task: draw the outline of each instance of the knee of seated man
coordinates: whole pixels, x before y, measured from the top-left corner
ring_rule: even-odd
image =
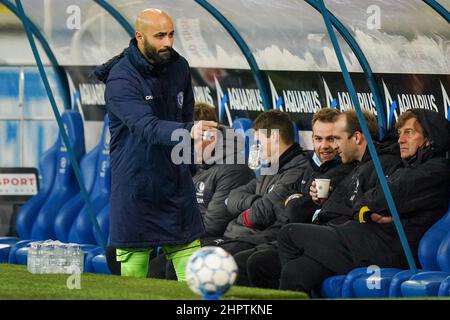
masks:
[[[248,266],[252,268],[257,268],[262,266],[263,267],[269,264],[273,267],[273,264],[279,262],[279,257],[278,250],[274,249],[272,250],[257,251],[250,256],[247,262]]]
[[[282,281],[286,284],[286,283],[290,283],[292,285],[295,279],[296,281],[300,275],[308,273],[307,272],[307,270],[300,270],[297,265],[291,262],[289,262],[283,266],[280,277]]]
[[[281,228],[278,234],[278,241],[288,243],[293,241],[294,235],[295,237],[295,242],[302,241],[305,237],[301,236],[308,231],[307,226],[308,228],[308,225],[302,224],[287,224]]]

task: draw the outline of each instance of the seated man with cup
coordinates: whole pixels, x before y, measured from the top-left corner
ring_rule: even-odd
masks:
[[[323,280],[332,275],[345,274],[355,268],[372,265],[401,268],[407,267],[407,262],[379,182],[368,187],[366,178],[375,175],[374,169],[368,175],[358,180],[350,200],[354,204],[349,213],[355,218],[343,224],[323,226],[303,224],[289,224],[281,229],[278,238],[282,269],[279,289],[303,291],[308,293],[320,286]],[[444,153],[450,149],[450,124],[443,116],[433,111],[414,109],[404,113],[399,117],[397,127],[399,136],[398,141],[402,161],[395,166],[384,172],[408,240],[413,253],[417,252],[418,242],[427,229],[439,219],[447,211],[450,186],[450,167]],[[349,117],[344,113],[336,123],[335,132],[336,143],[343,162],[361,159],[361,151],[357,146],[365,141],[360,131],[352,132],[348,130],[350,126]],[[311,186],[311,194],[314,200],[320,201],[317,196],[317,188]],[[337,189],[324,204],[330,201]]]
[[[317,191],[317,197],[320,199],[324,199],[328,198],[330,187],[330,185],[331,179],[329,179],[315,178],[314,181],[316,185]]]
[[[355,194],[363,192],[376,184],[377,177],[367,147],[367,143],[354,110],[350,110],[342,113],[335,117],[329,135],[334,137],[332,146],[336,149],[335,138],[340,139],[345,136],[345,147],[334,151],[339,154],[344,165],[352,168],[343,179],[338,178],[339,184],[333,183],[337,173],[331,170],[324,174],[311,174],[310,182],[302,185],[303,193],[310,193],[310,203],[315,203],[315,211],[311,220],[311,214],[308,221],[299,219],[307,205],[296,199],[289,201],[286,205],[285,213],[289,218],[289,222],[323,225],[341,224],[353,218],[352,211]],[[250,256],[246,262],[246,273],[250,286],[269,288],[278,288],[281,269],[279,250],[273,245],[272,247],[261,248]],[[387,142],[387,147],[381,144],[377,145],[382,165],[385,172],[400,162],[400,158],[398,154],[398,148],[392,149],[392,142]],[[373,140],[378,140],[378,129],[376,117],[365,111],[364,116]],[[329,191],[329,198],[326,193],[317,196],[317,179],[331,178],[332,190],[323,189],[324,192]],[[335,136],[337,130],[340,134]],[[300,199],[307,199],[306,196]]]
[[[295,192],[295,188],[297,181],[301,180],[308,164],[306,154],[294,139],[294,127],[288,114],[277,110],[270,110],[259,115],[255,120],[253,126],[257,143],[261,156],[270,166],[261,167],[261,174],[247,184],[231,191],[227,200],[227,206],[229,213],[235,217],[228,225],[224,233],[224,240],[219,245],[232,254],[252,248],[259,244],[274,240],[278,231],[284,223],[284,218],[279,210],[282,206],[287,196]],[[216,244],[220,241],[217,238]]]

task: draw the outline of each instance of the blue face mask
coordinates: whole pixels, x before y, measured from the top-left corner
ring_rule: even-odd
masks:
[[[315,152],[314,153],[312,158],[315,164],[319,167],[320,167],[322,163],[321,162],[319,158]]]

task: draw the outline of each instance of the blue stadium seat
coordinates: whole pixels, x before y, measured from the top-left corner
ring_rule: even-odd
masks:
[[[321,291],[321,295],[322,297],[331,298],[341,298],[342,296],[342,288],[344,281],[346,277],[345,275],[336,275],[338,276],[333,276],[326,279],[322,282]]]
[[[98,253],[98,249],[94,235],[93,226],[85,205],[84,198],[78,193],[61,209],[55,221],[55,231],[58,240],[65,242],[78,243],[81,247],[85,254],[85,272],[92,272],[93,270],[91,263],[92,257]],[[88,154],[82,159],[82,170],[83,177],[87,177],[87,181],[91,186],[90,197],[95,212],[99,212],[108,204],[110,191],[109,140],[108,118],[105,117],[100,143]],[[22,264],[26,263],[26,258],[28,246],[16,250],[15,257],[9,260],[13,263],[17,263]]]
[[[17,238],[12,238],[8,239],[4,239],[0,245],[0,263],[7,263],[9,259],[9,255],[13,246],[17,245],[18,243],[19,245],[24,241],[17,240]]]
[[[372,275],[366,274],[361,274],[356,278],[360,278],[357,291],[353,286],[347,286],[346,289],[347,296],[344,296],[344,283],[348,282],[347,278],[343,283],[342,292],[342,297],[359,297],[361,298],[370,296],[383,297],[381,296],[398,297],[402,297],[406,292],[406,296],[414,296],[418,294],[428,294],[432,293],[437,295],[440,283],[450,271],[450,232],[450,203],[448,212],[425,233],[420,242],[418,250],[419,259],[423,272],[418,273],[417,281],[412,281],[415,275],[409,270],[400,271],[396,274],[391,273],[390,268],[382,268],[380,280],[383,285],[381,291],[368,291],[363,288],[362,284],[366,279]],[[337,288],[330,289],[330,283],[338,284],[336,281],[332,282],[327,279],[322,283],[322,292],[325,294],[332,294],[340,290]],[[426,279],[427,271],[438,271],[436,272],[430,272],[430,285],[427,284]],[[349,273],[353,275],[350,278],[353,282],[355,277],[352,273],[359,268]],[[403,288],[403,282],[410,280],[407,285]],[[418,289],[414,286],[422,285],[424,286]],[[389,290],[385,291],[385,286],[389,286]],[[331,298],[333,296],[324,296]]]
[[[449,227],[449,231],[442,241],[439,247],[437,254],[437,262],[440,269],[441,270],[446,272],[450,272],[450,229]],[[450,213],[450,209],[449,207],[449,211]]]
[[[438,271],[429,271],[415,274],[408,280],[402,283],[401,287],[402,297],[425,297],[438,296],[439,290],[441,284],[446,278],[450,276],[450,273],[446,272]]]
[[[40,209],[44,203],[50,192],[52,187],[56,168],[56,152],[60,146],[60,139],[57,139],[54,145],[43,154],[39,161],[39,192],[25,203],[20,209],[16,221],[16,230],[20,238],[18,237],[0,237],[0,245],[11,245],[21,240],[19,239],[29,239],[31,236],[31,230],[37,215]],[[0,258],[0,262],[2,261],[7,261],[7,252],[6,255],[6,260]],[[0,255],[2,255],[1,250]]]
[[[34,196],[31,200],[31,205],[25,205],[25,211],[19,212],[19,229],[24,235],[30,235],[26,238],[21,236],[21,241],[7,245],[3,245],[0,249],[0,262],[6,262],[15,263],[15,251],[26,245],[31,241],[27,239],[40,240],[45,240],[50,238],[54,238],[54,222],[55,216],[60,207],[78,190],[78,185],[74,176],[72,167],[69,159],[67,151],[59,136],[56,143],[45,155],[41,160],[41,166],[42,170],[49,170],[43,174],[44,179],[48,179],[44,183],[44,190],[51,188],[47,193],[39,196],[36,201]],[[83,122],[79,113],[72,111],[65,111],[62,116],[62,120],[67,132],[77,160],[82,157],[85,151],[84,142]],[[53,183],[49,183],[53,170],[54,176]],[[31,220],[35,220],[33,224],[31,225]],[[13,257],[10,256],[14,250]]]
[[[110,189],[110,168],[109,145],[110,141],[109,134],[109,124],[107,116],[105,116],[104,124],[101,139],[99,144],[101,148],[95,163],[96,173],[95,181],[90,196],[93,208],[97,216],[104,207],[109,203]],[[86,205],[84,205],[71,228],[69,236],[69,242],[85,244],[97,244],[93,224]]]
[[[248,159],[250,144],[253,143],[253,136],[249,135],[250,131],[247,131],[253,128],[252,127],[252,122],[250,119],[246,118],[236,118],[233,122],[232,127],[235,131],[237,133],[245,137],[245,159]]]
[[[441,297],[450,297],[450,276],[448,277],[442,281],[439,289],[438,296]]]
[[[361,298],[376,298],[385,297],[389,296],[390,285],[393,277],[397,274],[403,270],[395,268],[381,268],[379,276],[373,276],[372,274],[371,278],[366,277],[368,276],[359,277],[354,280],[353,287],[354,292],[356,297]]]
[[[402,283],[410,279],[414,274],[411,270],[403,270],[393,276],[390,283],[389,292],[388,296],[391,297],[402,297],[401,288]]]
[[[108,203],[100,212],[97,216],[97,220],[105,241],[109,238],[109,218],[110,204]],[[100,240],[95,230],[93,230],[95,238],[98,244],[100,245]]]
[[[437,263],[440,271],[425,271],[412,276],[409,280],[402,284],[401,291],[403,296],[412,297],[438,296],[441,283],[448,277],[450,276],[450,230],[441,242],[437,252]]]
[[[418,252],[419,260],[421,265],[424,270],[428,270],[435,271],[440,270],[437,259],[438,259],[438,250],[444,237],[447,235],[450,229],[450,202],[449,205],[449,209],[445,215],[425,233],[420,242]]]
[[[93,258],[100,254],[104,254],[105,252],[105,250],[103,248],[99,247],[95,247],[85,252],[84,268],[84,272],[94,273],[95,271],[93,263]]]
[[[345,278],[342,285],[342,298],[355,298],[356,296],[355,292],[354,291],[353,284],[356,279],[360,277],[368,274],[367,272],[367,268],[365,267],[360,267],[362,268],[357,268],[348,273]]]
[[[102,260],[103,259],[93,259],[99,255],[105,255],[105,250],[100,247],[101,251],[95,251],[94,255],[86,255],[85,268],[86,272],[105,273],[105,267],[108,271],[108,275],[111,273],[108,268],[106,264],[106,258]],[[103,235],[103,239],[105,240],[108,245],[109,241],[109,211],[110,207],[108,203],[100,212],[97,216],[97,221],[99,225]],[[97,233],[92,226],[95,239],[99,245],[100,243],[100,239]],[[95,265],[105,263],[105,266],[97,266]],[[95,270],[103,270],[100,272]]]
[[[69,234],[72,226],[79,213],[85,204],[85,201],[81,193],[78,193],[67,202],[59,211],[55,220],[55,230],[56,238],[62,242],[68,243],[69,239]],[[80,163],[80,167],[86,189],[90,194],[94,183],[96,173],[95,171],[96,167],[95,165],[100,148],[97,146],[84,156]]]
[[[43,154],[39,162],[39,173],[40,177],[39,184],[40,189],[38,194],[26,202],[19,212],[16,222],[16,226],[17,232],[20,238],[25,239],[31,238],[31,231],[36,218],[39,211],[49,195],[52,188],[56,170],[56,156],[57,152],[60,148],[61,140],[59,137],[55,144]]]
[[[73,196],[79,192],[79,186],[74,174],[72,164],[68,156],[67,148],[62,144],[57,153],[57,171],[51,192],[38,214],[31,233],[31,238],[37,240],[56,239],[54,227],[56,217],[62,206],[70,200]],[[80,113],[73,111],[67,111],[63,113],[62,118],[68,134],[70,143],[73,149],[77,162],[84,156],[85,151],[83,123]]]
[[[233,122],[232,127],[233,129],[238,130],[242,130],[244,134],[247,130],[248,130],[252,128],[252,122],[250,119],[246,118],[236,118]]]
[[[297,125],[294,121],[292,121],[294,129],[294,140],[296,143],[300,143],[299,133],[299,129]]]
[[[112,274],[109,268],[106,260],[106,256],[104,252],[101,254],[99,254],[93,258],[92,265],[93,263],[94,272],[98,274]]]

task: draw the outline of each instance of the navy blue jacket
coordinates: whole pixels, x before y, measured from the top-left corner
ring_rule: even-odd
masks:
[[[171,60],[163,66],[155,66],[148,62],[137,48],[136,40],[132,39],[129,47],[120,54],[95,70],[95,75],[106,84],[105,99],[110,122],[111,144],[111,176],[110,246],[122,248],[132,248],[184,244],[199,238],[205,232],[189,167],[187,164],[175,165],[171,159],[171,150],[179,141],[171,141],[172,132],[177,129],[192,129],[192,124],[194,99],[188,62],[174,51]]]

